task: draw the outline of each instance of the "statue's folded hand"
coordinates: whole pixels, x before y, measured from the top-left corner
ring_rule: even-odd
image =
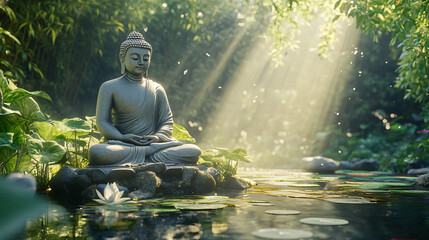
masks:
[[[148,145],[153,142],[153,140],[147,139],[144,138],[144,137],[133,134],[124,134],[120,140],[127,143],[130,143],[137,146],[144,146]]]
[[[147,135],[142,137],[143,139],[152,140],[153,143],[156,143],[160,141],[159,137],[155,135]]]

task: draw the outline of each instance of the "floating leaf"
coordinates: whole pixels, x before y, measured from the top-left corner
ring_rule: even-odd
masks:
[[[182,203],[180,204],[174,204],[174,207],[178,209],[185,210],[212,210],[221,209],[227,207],[227,205],[223,204],[188,204]]]
[[[292,210],[266,210],[265,213],[275,215],[296,215],[301,213],[300,211]]]
[[[139,211],[139,208],[136,206],[124,204],[117,204],[119,205],[114,204],[110,204],[108,205],[104,205],[96,206],[97,208],[102,209],[109,211],[124,212],[132,212]]]
[[[258,237],[258,238],[269,239],[296,239],[309,238],[313,237],[313,232],[301,230],[291,229],[267,228],[269,229],[260,229],[256,231],[252,232],[252,235]]]
[[[428,190],[390,190],[391,193],[400,194],[428,194],[429,192]]]
[[[149,209],[143,209],[140,211],[147,212],[157,213],[166,212],[176,212],[180,211],[180,209],[172,208],[149,208],[151,209],[147,208]]]
[[[354,204],[365,204],[372,203],[369,200],[361,198],[326,198],[323,200],[330,202],[337,203]]]
[[[321,185],[317,184],[291,184],[288,186],[297,187],[318,187]]]
[[[345,225],[349,224],[349,221],[343,219],[329,218],[304,218],[300,220],[301,223],[313,225],[328,225],[332,226],[337,225]]]

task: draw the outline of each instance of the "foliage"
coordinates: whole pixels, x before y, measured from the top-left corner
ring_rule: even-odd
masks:
[[[41,97],[50,100],[50,97],[45,93],[40,91],[30,92],[24,89],[18,87],[11,81],[3,76],[3,72],[0,70],[1,91],[4,93],[4,102],[0,116],[0,153],[1,157],[0,168],[1,174],[6,174],[12,172],[29,172],[36,176],[38,183],[38,187],[43,190],[47,187],[50,176],[50,167],[57,164],[68,164],[78,167],[83,167],[87,164],[88,154],[88,150],[91,145],[100,141],[92,135],[97,132],[94,128],[94,118],[87,118],[86,121],[78,118],[70,119],[65,119],[61,121],[52,121],[49,116],[42,112],[38,104],[32,97]]]
[[[237,173],[238,166],[238,162],[240,161],[249,163],[252,162],[247,155],[247,151],[242,148],[230,149],[218,148],[213,149],[205,149],[200,157],[198,164],[216,168],[220,173],[220,181],[223,181],[225,178],[233,176]]]
[[[429,62],[428,54],[429,50],[429,27],[429,1],[425,0],[420,0],[416,1],[410,0],[369,1],[360,0],[354,1],[346,1],[338,0],[335,6],[340,8],[342,13],[347,16],[355,18],[360,29],[371,36],[377,41],[383,32],[391,34],[391,44],[393,45],[399,42],[398,47],[402,47],[402,52],[399,59],[399,66],[397,70],[399,73],[399,77],[396,82],[395,86],[406,90],[405,98],[411,98],[426,105],[429,100],[427,93],[429,89],[429,76],[428,78]],[[429,120],[429,112],[425,111],[423,113],[426,122]]]
[[[350,133],[346,135],[342,131],[338,131],[329,138],[332,141],[325,152],[324,155],[337,159],[352,161],[354,158],[367,159],[373,159],[379,161],[381,170],[392,170],[396,172],[401,172],[407,169],[410,164],[420,162],[427,162],[429,155],[429,138],[427,129],[420,129],[417,125],[409,123],[399,123],[400,118],[390,119],[382,110],[372,113],[380,120],[379,125],[381,128],[378,132],[374,131],[365,136],[358,133]]]
[[[259,6],[256,11],[268,12],[267,11],[266,7],[270,13],[270,23],[267,29],[266,38],[271,44],[271,50],[270,54],[278,66],[282,64],[282,59],[287,51],[297,49],[300,41],[296,40],[296,36],[300,34],[300,26],[312,24],[317,21],[322,23],[319,39],[318,52],[321,56],[326,57],[335,42],[335,36],[337,29],[336,23],[332,21],[339,12],[338,10],[334,10],[326,11],[326,9],[333,9],[334,3],[336,1],[330,0],[326,1],[314,0],[299,1],[295,0],[284,1],[270,0],[260,0],[255,2]]]

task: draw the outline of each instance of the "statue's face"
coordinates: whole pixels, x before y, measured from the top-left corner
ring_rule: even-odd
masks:
[[[137,76],[142,76],[148,70],[150,63],[150,54],[151,54],[149,49],[131,47],[127,52],[125,58],[124,64],[125,64],[126,71],[131,74]]]

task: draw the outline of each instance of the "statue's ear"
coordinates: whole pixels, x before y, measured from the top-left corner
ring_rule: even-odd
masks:
[[[125,74],[125,66],[124,62],[121,57],[121,53],[119,53],[119,58],[121,66],[121,74]]]
[[[125,66],[124,62],[121,61],[121,74],[125,74]]]

